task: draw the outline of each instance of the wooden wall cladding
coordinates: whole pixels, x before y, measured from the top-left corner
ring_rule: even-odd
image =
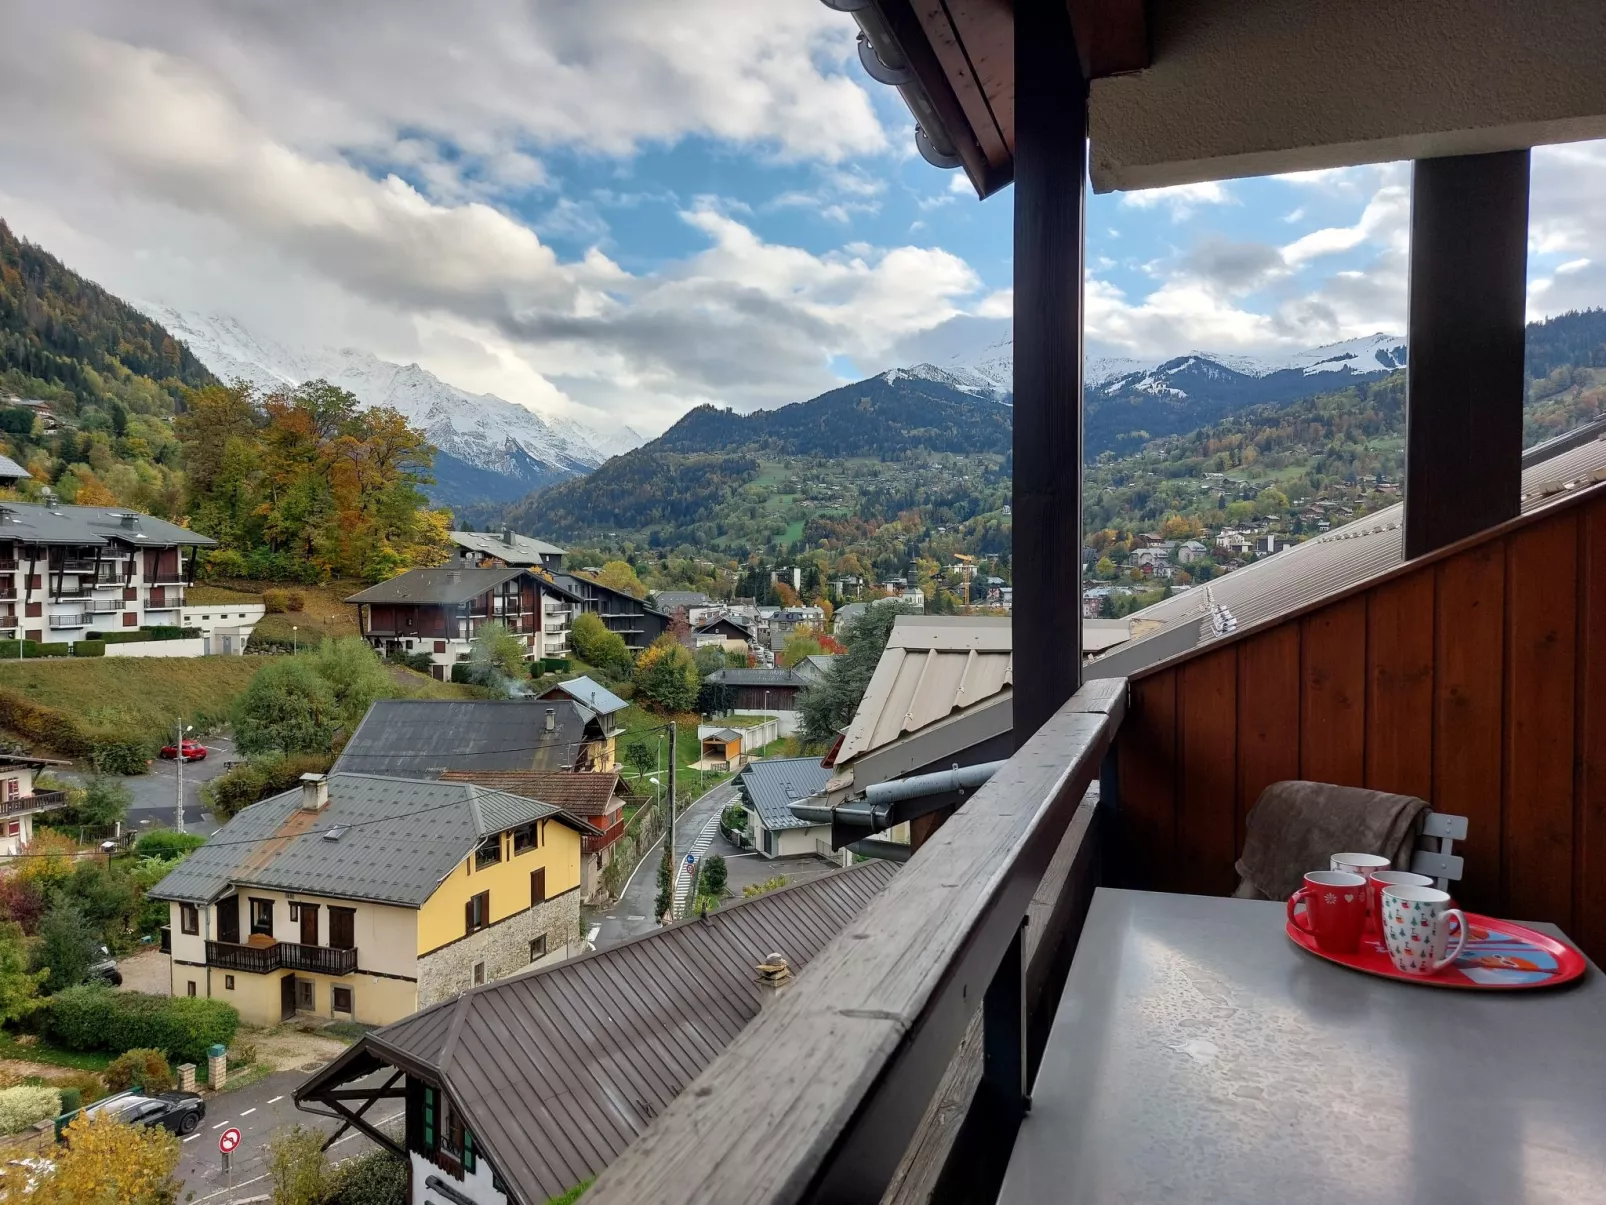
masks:
[[[1476,911],[1557,923],[1598,960],[1606,960],[1606,490],[1587,495],[1537,512],[1471,543],[1229,642],[1215,643],[1133,679],[1130,711],[1119,735],[1120,824],[1118,881],[1135,887],[1216,894],[1232,891],[1246,814],[1266,784],[1298,777],[1417,795],[1470,821],[1458,898]]]

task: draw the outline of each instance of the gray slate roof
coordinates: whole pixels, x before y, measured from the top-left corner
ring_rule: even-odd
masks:
[[[60,505],[53,509],[41,504],[5,501],[0,503],[0,542],[15,540],[32,543],[95,546],[117,541],[134,547],[163,547],[180,546],[213,547],[217,542],[209,537],[152,516],[112,508]],[[125,524],[125,516],[131,516],[133,522]]]
[[[703,681],[713,684],[732,686],[757,686],[781,688],[789,687],[804,688],[810,684],[793,670],[786,668],[724,668],[708,674]]]
[[[564,555],[565,550],[542,540],[515,533],[486,533],[459,531],[449,531],[448,536],[455,545],[503,560],[510,564],[541,565],[544,557]]]
[[[375,701],[336,761],[333,771],[411,778],[435,778],[447,770],[573,770],[580,756],[587,724],[595,715],[570,699],[522,699],[504,700],[452,700],[396,699]],[[554,730],[545,730],[547,711],[553,712]]]
[[[476,568],[442,569],[413,569],[346,598],[347,603],[431,604],[448,605],[469,601],[526,572],[520,568],[484,569]]]
[[[437,1075],[517,1203],[537,1205],[602,1171],[758,1014],[768,991],[757,984],[756,965],[778,950],[798,974],[895,875],[896,864],[871,861],[720,909],[615,946],[477,988],[363,1037],[353,1048],[297,1090],[298,1103],[365,1070],[375,1054],[422,1065]]]
[[[702,740],[717,740],[723,742],[728,742],[742,739],[743,735],[742,730],[731,728],[724,728],[704,736]]]
[[[747,800],[759,816],[765,827],[773,831],[796,828],[810,827],[809,822],[801,820],[792,813],[790,803],[821,794],[832,775],[832,770],[821,765],[817,757],[760,760],[749,764],[739,775],[741,788]]]
[[[18,480],[31,476],[27,469],[8,457],[0,455],[0,478]]]
[[[611,715],[628,707],[628,703],[587,676],[582,675],[559,683],[544,694],[543,698],[560,691],[595,713],[602,715]]]
[[[315,813],[300,811],[300,787],[243,809],[148,893],[154,898],[206,903],[220,897],[230,882],[416,907],[422,905],[441,882],[484,836],[533,820],[554,817],[585,832],[590,829],[550,804],[465,783],[410,780],[338,772],[329,777],[327,808]],[[349,826],[337,841],[324,835],[338,826]]]

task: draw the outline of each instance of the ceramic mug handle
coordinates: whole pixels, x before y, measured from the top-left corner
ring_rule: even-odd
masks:
[[[1462,954],[1469,932],[1465,914],[1458,908],[1451,908],[1440,914],[1439,922],[1446,925],[1453,916],[1457,925],[1457,934],[1454,948],[1441,960],[1435,962],[1432,969],[1436,973],[1451,965]]]
[[[1308,903],[1304,914],[1296,913],[1295,909],[1298,904],[1305,901],[1310,893],[1310,887],[1302,886],[1287,900],[1287,918],[1289,922],[1307,933],[1312,932],[1310,921]],[[1303,924],[1299,918],[1302,914],[1304,918]]]

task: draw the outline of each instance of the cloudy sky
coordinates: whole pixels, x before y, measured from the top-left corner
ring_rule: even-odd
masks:
[[[595,422],[610,417],[653,432],[703,400],[745,408],[800,400],[840,382],[994,335],[1009,303],[1010,194],[978,203],[959,174],[937,171],[913,155],[911,121],[892,90],[869,83],[855,61],[853,21],[813,0],[503,0],[273,0],[163,0],[8,0],[0,10],[0,218],[121,296],[236,316],[255,332],[290,344],[358,345],[388,359],[418,362],[454,384]],[[1089,206],[1088,352],[1161,357],[1197,347],[1224,352],[1300,348],[1403,325],[1408,170],[1394,165],[1093,198]],[[1535,152],[1529,307],[1537,315],[1606,301],[1606,143]]]

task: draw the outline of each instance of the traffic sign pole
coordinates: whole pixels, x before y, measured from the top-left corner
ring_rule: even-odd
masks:
[[[230,1176],[230,1183],[232,1187],[232,1153],[239,1145],[241,1138],[241,1133],[238,1128],[230,1127],[221,1134],[219,1140],[219,1149],[221,1153],[222,1169],[224,1174]]]

